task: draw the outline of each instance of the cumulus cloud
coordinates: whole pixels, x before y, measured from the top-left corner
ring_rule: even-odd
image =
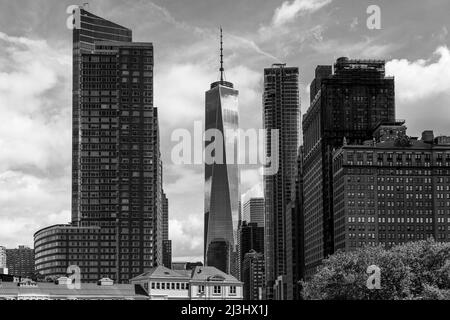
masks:
[[[298,16],[302,14],[315,12],[333,1],[331,0],[295,0],[291,2],[286,1],[279,7],[275,11],[275,13],[272,19],[272,24],[275,26],[281,26],[293,20]]]
[[[46,41],[29,39],[24,37],[13,37],[0,32],[0,117],[3,121],[0,127],[0,243],[11,247],[21,244],[31,245],[33,232],[49,224],[67,222],[70,218],[70,165],[71,161],[70,98],[70,56],[63,51],[51,48]]]
[[[202,215],[190,215],[181,221],[178,219],[171,219],[169,222],[169,236],[173,244],[173,256],[178,257],[177,260],[203,260],[200,256],[203,252],[203,224]]]
[[[407,101],[412,101],[418,99],[423,99],[433,95],[450,92],[450,51],[448,47],[443,46],[436,49],[433,56],[428,59],[421,59],[414,61],[409,61],[405,59],[396,59],[388,62],[386,66],[386,70],[388,74],[395,76],[397,92],[397,98]]]
[[[155,84],[155,92],[159,92],[155,97],[155,105],[159,108],[162,125],[175,126],[190,123],[197,119],[202,119],[204,110],[204,92],[209,88],[207,87],[210,77],[207,68],[200,65],[185,63],[187,64],[176,64],[165,67],[163,72],[157,73]]]
[[[262,168],[257,168],[255,169],[246,169],[241,171],[241,187],[242,195],[241,200],[244,204],[249,198],[256,197],[263,197],[263,183]]]
[[[397,117],[401,119],[405,119],[409,134],[419,136],[423,130],[433,129],[437,135],[450,135],[450,131],[448,123],[450,123],[450,113],[447,108],[450,104],[450,50],[445,45],[437,48],[430,57],[411,61],[404,59],[397,59],[389,61],[386,65],[386,71],[388,75],[395,76],[396,96],[396,109]]]

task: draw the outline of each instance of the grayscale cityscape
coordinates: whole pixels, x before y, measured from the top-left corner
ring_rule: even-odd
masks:
[[[0,300],[206,300],[255,301],[253,314],[267,313],[260,300],[450,300],[450,29],[448,0],[420,1],[393,1],[307,0],[231,1],[209,0],[170,1],[95,0],[80,5],[65,1],[0,0],[0,185]],[[234,315],[245,315],[245,309],[233,309]],[[196,314],[191,305],[181,314]]]

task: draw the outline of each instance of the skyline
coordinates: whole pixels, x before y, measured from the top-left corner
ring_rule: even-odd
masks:
[[[412,35],[419,26],[411,25],[419,15],[432,12],[419,8],[440,3],[444,6],[444,1],[436,1],[432,4],[417,4],[412,8],[400,8],[381,0],[382,30],[368,30],[365,25],[367,3],[363,2],[345,10],[335,5],[335,1],[314,1],[316,6],[305,6],[313,1],[269,2],[259,7],[254,21],[240,21],[242,17],[234,16],[234,12],[249,12],[252,1],[245,2],[250,8],[227,9],[232,21],[220,21],[215,12],[205,21],[198,12],[193,15],[196,5],[182,12],[170,0],[163,8],[160,1],[132,4],[128,0],[114,6],[116,2],[94,1],[90,6],[91,11],[135,30],[137,42],[146,39],[155,43],[155,104],[161,111],[161,146],[165,175],[165,189],[170,202],[170,236],[173,241],[174,261],[201,257],[203,249],[203,166],[175,166],[170,164],[171,135],[172,129],[183,127],[191,129],[193,120],[203,118],[204,93],[206,87],[218,78],[217,54],[218,24],[219,20],[225,30],[227,78],[232,79],[241,93],[240,106],[242,122],[249,128],[261,128],[261,117],[254,114],[262,114],[262,69],[279,60],[300,68],[300,83],[302,116],[309,106],[307,88],[313,77],[313,70],[317,64],[330,64],[342,54],[354,58],[374,57],[387,59],[387,74],[396,76],[397,117],[407,119],[408,131],[415,137],[428,128],[444,135],[450,117],[444,108],[450,103],[450,58],[448,28],[443,9],[436,10],[433,23],[427,24],[419,34],[425,39],[425,44],[399,32],[399,28],[410,28]],[[0,132],[0,244],[16,248],[18,244],[32,245],[32,234],[45,225],[68,222],[70,215],[70,130],[71,32],[65,28],[67,0],[53,5],[20,5],[20,12],[17,4],[0,0],[0,6],[12,17],[30,17],[29,10],[41,15],[53,13],[60,18],[46,21],[30,20],[31,28],[25,29],[21,18],[9,28],[7,16],[0,24],[0,67],[3,71],[0,75],[0,117],[11,117],[11,126],[4,125]],[[242,192],[259,183],[256,168],[244,168],[242,176]],[[349,38],[341,44],[337,39],[338,27],[331,30],[330,24],[347,29]],[[394,19],[402,22],[391,26],[394,12],[410,19]],[[279,31],[276,43],[270,43],[272,29]],[[297,42],[291,43],[289,30],[301,30],[294,38]],[[146,23],[145,12],[156,17],[155,21]],[[168,25],[172,27],[159,34],[162,28]],[[249,30],[242,36],[237,36],[241,30]],[[54,143],[47,141],[57,135]],[[31,136],[26,132],[41,132]],[[338,42],[340,51],[333,48]],[[190,1],[197,4],[205,1]],[[340,16],[340,21],[331,17]],[[30,238],[24,241],[23,234]]]

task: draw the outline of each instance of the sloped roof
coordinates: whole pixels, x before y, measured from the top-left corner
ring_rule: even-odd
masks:
[[[149,279],[166,279],[164,278],[170,279],[189,280],[189,276],[167,268],[163,266],[160,266],[153,268],[147,272],[140,275],[130,280],[133,281]]]
[[[225,273],[214,267],[208,266],[198,266],[191,270],[172,270],[162,266],[157,267],[152,269],[147,272],[132,279],[129,281],[152,280],[158,279],[179,280],[189,280],[203,282],[207,281],[212,282],[216,281],[219,282],[234,283],[238,284],[242,283],[234,277],[230,275]]]
[[[182,270],[176,270],[176,272],[188,278],[192,278],[191,277],[193,271],[192,269],[188,270],[184,269]]]
[[[238,284],[242,282],[239,281],[234,277],[230,275],[225,273],[214,267],[208,266],[198,266],[193,270],[191,278],[194,281],[198,281],[202,282],[207,281],[216,281],[221,282],[234,283]]]

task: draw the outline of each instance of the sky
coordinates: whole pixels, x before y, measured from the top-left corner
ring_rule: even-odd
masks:
[[[450,2],[446,0],[290,0],[226,0],[90,0],[89,11],[132,29],[134,41],[153,42],[155,49],[155,105],[160,111],[161,150],[164,163],[164,188],[169,199],[170,237],[173,241],[173,261],[202,260],[204,181],[202,165],[176,165],[171,158],[171,151],[177,143],[170,138],[175,129],[184,128],[193,132],[194,122],[204,119],[204,95],[210,84],[219,79],[219,26],[223,26],[226,79],[234,83],[239,92],[240,123],[243,129],[261,128],[263,69],[280,62],[299,67],[302,115],[309,108],[309,85],[313,78],[315,66],[332,63],[339,57],[385,59],[387,74],[395,77],[397,118],[406,120],[409,136],[419,136],[423,130],[430,129],[441,135],[450,135],[450,23],[448,17]],[[42,227],[70,221],[71,156],[71,90],[72,36],[66,25],[68,5],[77,4],[74,0],[0,0],[0,244],[10,248],[24,244],[32,247],[34,233]],[[241,193],[245,199],[263,194],[258,166],[243,166],[241,174]],[[367,24],[369,4],[380,7],[381,29],[369,29]]]

